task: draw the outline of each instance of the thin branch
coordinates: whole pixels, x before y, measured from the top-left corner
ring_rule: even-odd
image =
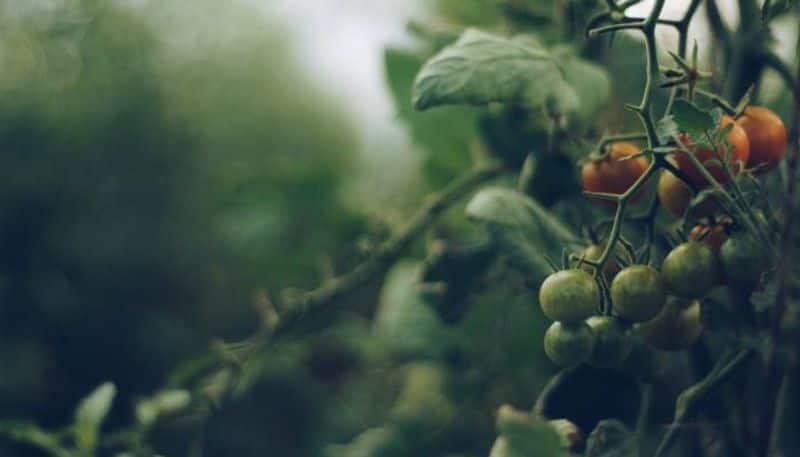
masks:
[[[793,236],[798,210],[796,202],[797,196],[797,175],[800,168],[800,115],[800,97],[795,97],[792,127],[790,138],[794,140],[788,154],[788,180],[784,199],[782,212],[785,216],[780,239],[781,244],[780,249],[781,255],[776,268],[776,281],[778,288],[774,305],[771,313],[770,332],[770,341],[765,365],[766,385],[768,389],[777,383],[778,350],[784,338],[784,333],[782,327],[788,306],[790,283],[792,276],[795,249]],[[776,433],[775,419],[774,415],[766,415],[762,421],[761,433],[765,438]],[[792,84],[796,93],[800,93],[800,61],[798,67],[798,78],[793,78]],[[768,401],[778,407],[777,398],[771,397]],[[800,37],[798,43],[798,53],[800,53]],[[770,396],[775,395],[768,390]]]
[[[766,52],[763,56],[763,60],[766,66],[777,72],[781,79],[793,95],[796,98],[800,98],[800,88],[796,83],[796,78],[792,69],[779,57],[773,52]]]
[[[280,309],[280,317],[275,329],[276,334],[288,330],[310,313],[324,307],[335,300],[365,284],[388,268],[405,251],[407,247],[437,220],[440,214],[481,185],[499,176],[503,170],[503,166],[495,165],[476,169],[457,180],[439,193],[428,197],[427,201],[403,228],[381,246],[371,258],[346,274],[328,282],[316,289],[300,296],[285,300]]]
[[[687,389],[678,397],[674,419],[653,457],[663,457],[674,442],[681,428],[697,414],[703,402],[707,400],[721,385],[727,381],[744,362],[754,353],[750,348],[741,350],[733,356],[728,358],[722,358],[707,376],[701,381]]]

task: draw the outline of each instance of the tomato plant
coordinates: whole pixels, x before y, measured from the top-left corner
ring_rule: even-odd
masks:
[[[573,366],[589,360],[593,353],[595,342],[595,337],[589,325],[583,322],[571,325],[564,324],[560,322],[555,322],[549,327],[544,336],[544,349],[549,358],[555,363],[562,366]]]
[[[720,128],[729,130],[724,140],[730,145],[730,149],[721,144],[714,144],[710,146],[697,144],[695,139],[685,133],[680,135],[680,141],[688,151],[679,150],[674,154],[679,167],[696,185],[704,187],[710,184],[703,171],[689,156],[693,155],[716,180],[723,182],[728,179],[728,174],[724,168],[729,167],[735,173],[747,165],[750,152],[750,147],[747,133],[735,120],[728,116],[724,116],[721,121]]]
[[[586,159],[581,168],[581,178],[583,187],[586,191],[621,194],[630,188],[644,173],[648,165],[646,158],[641,156],[641,150],[634,144],[627,142],[615,142],[610,145],[605,153],[601,157]],[[632,197],[632,201],[638,200],[642,193],[638,193]],[[602,202],[609,206],[614,206],[607,202]]]
[[[635,325],[637,330],[643,337],[647,343],[661,350],[674,351],[685,349],[698,341],[704,329],[701,319],[700,302],[696,301],[687,302],[671,298],[656,317],[649,321]]]
[[[727,279],[736,284],[747,286],[753,286],[759,283],[763,274],[770,268],[770,259],[755,237],[744,232],[735,232],[722,244],[719,252],[723,271]]]
[[[647,265],[633,265],[624,269],[616,276],[611,285],[611,298],[614,305],[614,310],[620,317],[633,322],[642,322],[650,320],[657,315],[663,306],[666,298],[665,290],[659,272]]]
[[[617,367],[621,365],[630,354],[633,346],[625,326],[619,319],[609,316],[593,316],[586,321],[591,329],[595,339],[594,349],[590,359],[592,364],[602,367]]]
[[[730,224],[729,221],[721,221],[714,225],[700,224],[693,227],[688,236],[690,241],[695,241],[700,242],[708,246],[711,251],[718,254],[723,244],[728,239],[727,231]]]
[[[689,186],[669,171],[663,171],[658,181],[657,192],[658,197],[661,204],[669,213],[676,217],[683,217],[689,208],[692,200],[695,195]],[[702,217],[711,215],[718,211],[719,206],[712,197],[705,200],[691,210],[690,215],[694,217]]]
[[[599,308],[600,292],[595,280],[590,274],[582,270],[573,269],[558,272],[551,275],[543,282],[539,290],[539,302],[545,315],[553,320],[570,324],[579,322],[591,316]]]
[[[747,166],[759,172],[765,172],[775,167],[784,157],[787,146],[787,134],[785,126],[781,119],[775,112],[768,108],[760,106],[747,106],[742,116],[737,119],[737,123],[746,133],[749,143],[749,155]]]
[[[115,194],[139,194],[149,183],[113,179],[101,186],[87,186],[81,173],[66,174],[81,185],[47,187],[54,173],[20,174],[44,152],[65,147],[64,162],[80,161],[83,125],[109,126],[95,143],[106,146],[120,119],[164,119],[189,139],[139,135],[125,158],[162,147],[195,143],[210,147],[191,157],[228,157],[215,149],[256,148],[266,167],[249,166],[233,157],[221,179],[236,197],[214,199],[220,207],[239,200],[266,212],[241,219],[186,217],[228,235],[216,256],[179,257],[231,289],[247,274],[227,262],[229,245],[266,265],[309,273],[281,291],[261,273],[238,294],[224,288],[205,300],[243,301],[238,321],[218,324],[225,336],[254,332],[237,343],[207,336],[207,350],[175,368],[99,385],[69,414],[64,403],[34,420],[0,421],[0,454],[66,457],[188,455],[316,455],[327,457],[434,455],[549,456],[795,456],[800,349],[797,218],[800,214],[799,63],[779,46],[800,29],[800,5],[788,1],[708,0],[667,1],[595,0],[437,0],[428,3],[433,17],[410,21],[408,39],[384,52],[385,79],[409,141],[386,147],[418,152],[420,174],[405,181],[390,162],[374,169],[377,183],[359,199],[349,196],[364,183],[319,175],[303,153],[308,136],[339,129],[305,124],[310,103],[277,103],[285,116],[254,116],[261,106],[250,107],[250,119],[194,125],[184,111],[210,93],[225,95],[206,104],[228,115],[263,92],[259,73],[248,74],[250,53],[204,41],[201,47],[241,62],[217,84],[194,91],[194,76],[207,77],[192,59],[180,72],[159,66],[178,52],[159,48],[163,42],[193,42],[162,37],[99,39],[91,27],[109,27],[101,10],[82,16],[83,1],[47,10],[56,23],[25,18],[30,34],[11,27],[0,36],[2,50],[27,49],[39,36],[55,41],[6,60],[0,80],[6,99],[0,138],[7,155],[25,158],[0,181],[0,252],[11,253],[0,259],[0,304],[23,297],[30,306],[0,311],[0,330],[26,338],[47,332],[24,332],[5,322],[8,316],[62,323],[66,314],[91,321],[93,308],[69,313],[66,306],[94,296],[116,302],[105,292],[125,283],[126,304],[150,301],[129,279],[150,270],[146,259],[126,264],[124,281],[108,281],[109,251],[130,255],[133,249],[106,249],[107,235],[75,236],[93,226],[88,216],[54,230],[47,222],[64,217],[60,201],[79,208],[92,188],[104,208]],[[123,110],[98,110],[86,102],[107,84],[98,69],[128,61],[117,92],[146,75],[181,75],[126,96]],[[50,365],[41,362],[33,374],[16,369],[20,361],[58,347],[1,348],[0,363],[16,386],[44,383]],[[74,60],[86,66],[73,91],[51,86],[28,101],[27,94],[78,48],[89,53]],[[294,245],[319,235],[341,244],[318,256],[262,247],[261,238],[274,237],[278,226]],[[314,225],[323,207],[381,214],[376,224]],[[398,196],[403,210],[389,211],[377,200],[395,180],[415,185]],[[148,343],[162,336],[162,319],[125,331]],[[93,54],[101,43],[135,49],[135,60]],[[305,93],[301,77],[269,79],[281,93]],[[285,217],[296,202],[311,203],[308,217]],[[26,182],[35,188],[33,203],[16,208]],[[260,188],[261,173],[283,191],[276,197]],[[78,369],[55,371],[53,378],[71,377],[87,383]],[[136,232],[139,217],[123,217],[124,234]],[[87,338],[95,347],[103,326],[92,322]],[[735,25],[724,20],[723,5],[739,11]],[[506,400],[526,409],[500,406],[493,431],[491,410]],[[708,35],[690,35],[697,21],[707,21]],[[149,106],[168,107],[169,116],[150,116]],[[82,48],[81,33],[64,38],[85,25],[90,38]],[[88,120],[72,116],[75,105],[90,112]],[[75,168],[95,174],[95,159]],[[66,417],[72,422],[51,428],[40,427]],[[259,134],[227,144],[251,128]],[[285,48],[258,40],[258,50]],[[161,354],[148,344],[135,354]],[[72,251],[87,251],[89,255],[70,262]],[[281,174],[300,172],[301,185]],[[62,396],[50,380],[46,394]],[[677,42],[655,38],[673,31]],[[21,10],[4,15],[13,25]],[[170,292],[169,301],[193,294]],[[79,359],[102,363],[93,353]],[[191,226],[164,234],[191,233]],[[56,331],[56,343],[70,339]],[[318,276],[319,286],[303,290]],[[137,365],[120,357],[117,365]]]
[[[715,284],[718,274],[716,261],[713,252],[704,244],[697,242],[686,242],[673,249],[665,258],[662,265],[662,275],[667,288],[677,296],[685,298],[703,298]]]

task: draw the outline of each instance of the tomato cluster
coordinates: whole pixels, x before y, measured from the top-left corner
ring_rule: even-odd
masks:
[[[654,348],[670,351],[683,349],[695,343],[702,335],[701,301],[714,286],[726,281],[731,285],[751,287],[759,283],[762,275],[769,267],[769,259],[755,238],[735,225],[730,218],[721,217],[711,224],[698,224],[688,236],[688,240],[673,248],[664,258],[659,271],[647,264],[622,265],[626,262],[618,243],[598,273],[593,268],[606,247],[595,243],[582,252],[579,267],[553,273],[543,283],[539,292],[539,301],[545,315],[554,321],[544,336],[545,353],[557,364],[568,366],[586,362],[605,367],[621,365],[631,352],[634,333]],[[726,138],[719,143],[695,141],[688,135],[679,136],[681,146],[672,154],[675,173],[664,171],[659,178],[657,190],[658,198],[667,211],[677,217],[684,217],[696,190],[709,187],[708,176],[724,185],[730,176],[746,168],[756,173],[771,169],[784,157],[787,142],[785,128],[779,117],[767,108],[749,106],[738,120],[724,115],[719,122]],[[580,168],[584,190],[594,193],[625,194],[645,173],[649,164],[633,143],[619,142],[610,145],[604,155],[585,161]],[[693,208],[693,217],[711,217],[722,209],[718,201],[710,198]],[[605,289],[597,279],[597,274],[611,282]],[[630,196],[630,202],[640,197],[638,193]],[[604,297],[610,306],[603,307]]]
[[[674,164],[697,189],[703,189],[710,185],[705,175],[706,170],[717,182],[726,183],[728,175],[721,165],[728,161],[730,165],[730,171],[734,174],[745,168],[759,174],[772,169],[784,158],[787,147],[787,133],[784,123],[771,109],[750,105],[737,120],[725,115],[720,119],[720,129],[729,129],[725,141],[710,148],[702,142],[695,142],[689,135],[683,134],[679,137],[683,147],[674,150]],[[581,167],[581,179],[584,190],[596,193],[623,194],[645,173],[648,163],[637,146],[628,142],[618,142],[611,144],[604,155],[586,160]],[[664,171],[659,178],[657,192],[661,204],[675,217],[682,217],[688,208],[694,194],[688,185],[669,171]],[[693,217],[705,217],[719,211],[720,207],[713,199],[708,199],[694,209]],[[705,170],[698,169],[690,153],[704,166]],[[629,200],[634,203],[642,194],[638,193]],[[613,206],[612,202],[600,201],[602,206]]]
[[[637,331],[650,345],[663,350],[677,350],[693,344],[702,332],[698,302],[715,284],[717,265],[714,253],[704,243],[688,242],[677,247],[665,258],[661,272],[648,265],[636,264],[625,267],[617,273],[610,285],[610,297],[614,314],[598,315],[601,305],[601,290],[593,275],[581,269],[562,270],[552,274],[543,283],[539,292],[539,301],[545,315],[555,321],[547,331],[544,340],[545,353],[557,364],[567,366],[588,362],[598,366],[608,367],[620,365],[631,352],[632,344],[631,331]],[[699,277],[686,279],[691,274]]]
[[[716,149],[695,145],[687,135],[681,135],[681,141],[686,150],[695,156],[713,178],[723,184],[727,181],[728,175],[721,166],[726,160],[730,160],[730,170],[734,175],[745,168],[757,174],[773,169],[785,156],[787,145],[787,133],[784,123],[772,110],[764,107],[751,106],[746,108],[741,116],[737,119],[725,116],[721,119],[720,128],[730,128],[725,139],[730,147],[729,155],[724,144],[717,145]],[[658,196],[663,206],[676,217],[682,217],[688,208],[693,194],[689,187],[668,171],[664,171],[659,179]],[[703,172],[682,148],[675,151],[674,157],[678,168],[694,185],[698,189],[704,189],[710,185]],[[719,211],[719,205],[712,199],[708,199],[694,209],[692,216],[705,217]]]

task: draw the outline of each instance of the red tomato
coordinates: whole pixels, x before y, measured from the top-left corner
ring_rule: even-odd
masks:
[[[721,127],[726,127],[732,123],[733,127],[728,134],[727,140],[733,148],[731,156],[734,173],[741,166],[745,166],[748,161],[750,148],[747,134],[744,129],[740,126],[729,116],[724,116],[721,121]],[[682,143],[699,159],[700,164],[712,159],[724,160],[725,156],[725,149],[723,145],[718,145],[716,152],[708,148],[701,148],[693,144],[688,135],[682,134],[680,138]],[[687,154],[677,149],[675,157],[679,168],[695,183],[703,188],[709,184]],[[723,169],[717,164],[711,164],[705,167],[718,182],[726,182],[726,175]]]
[[[648,162],[644,156],[625,160],[621,159],[638,154],[640,150],[636,145],[626,142],[618,142],[611,145],[608,153],[601,158],[584,162],[581,169],[582,187],[587,191],[617,194],[621,194],[628,190],[646,170],[648,166]],[[629,201],[634,202],[641,196],[641,192],[637,192]],[[605,206],[613,206],[613,202],[597,200]]]
[[[726,225],[730,225],[730,220],[724,220],[713,226],[714,227],[704,224],[697,225],[689,232],[689,239],[692,241],[697,241],[702,238],[701,242],[705,244],[715,253],[719,253],[721,246],[727,240]]]
[[[746,107],[744,114],[736,121],[746,133],[750,146],[749,158],[747,164],[748,168],[753,168],[757,171],[766,171],[776,166],[784,158],[787,147],[787,132],[785,126],[780,117],[768,108],[755,106]]]

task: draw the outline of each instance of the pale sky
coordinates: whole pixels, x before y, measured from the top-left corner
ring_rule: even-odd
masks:
[[[360,127],[362,168],[361,175],[352,193],[369,196],[367,203],[378,207],[391,203],[392,196],[412,185],[418,170],[420,155],[415,153],[402,125],[397,121],[393,104],[385,84],[382,56],[382,50],[388,44],[401,44],[410,40],[405,32],[405,23],[412,17],[419,16],[421,9],[414,0],[248,0],[266,7],[290,25],[295,51],[300,53],[300,61],[310,72],[322,80],[331,96],[348,109]]]

